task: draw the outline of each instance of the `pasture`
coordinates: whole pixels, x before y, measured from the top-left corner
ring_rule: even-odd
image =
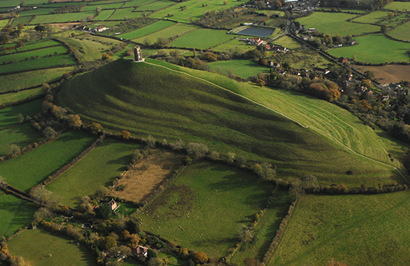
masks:
[[[87,11],[89,12],[84,12],[68,13],[60,14],[42,15],[38,15],[34,20],[29,23],[31,24],[43,24],[59,22],[74,22],[81,21],[85,19],[89,16],[93,16],[95,15],[95,11]]]
[[[338,34],[339,36],[354,35],[359,35],[364,33],[368,33],[380,31],[380,27],[372,25],[360,24],[349,22],[347,20],[356,16],[356,15],[344,13],[336,13],[318,12],[314,12],[312,15],[305,17],[297,19],[298,22],[303,25],[307,28],[314,28],[320,32],[327,34],[334,35]]]
[[[281,241],[268,265],[300,265],[305,264],[324,265],[333,258],[337,261],[352,265],[407,265],[410,257],[406,247],[410,244],[410,234],[405,223],[410,217],[406,210],[410,207],[410,196],[408,191],[378,195],[321,196],[307,195],[301,198],[287,227]]]
[[[82,244],[77,246],[76,242],[72,243],[70,238],[52,233],[42,229],[35,230],[27,230],[14,237],[8,242],[8,246],[10,253],[14,256],[22,256],[27,261],[33,262],[33,265],[50,266],[68,266],[72,265],[81,266],[96,266],[97,264],[91,251],[89,250]]]
[[[0,27],[3,27],[7,25],[9,21],[9,19],[2,19],[4,20],[0,20]]]
[[[20,17],[26,16],[30,16],[31,17],[35,15],[45,15],[50,14],[53,10],[54,9],[44,8],[40,8],[42,7],[33,10],[25,11],[20,14]]]
[[[161,20],[161,21],[156,22],[145,27],[123,34],[122,34],[117,37],[121,37],[125,39],[135,39],[144,36],[171,26],[175,24],[175,22],[169,21],[165,21]]]
[[[398,11],[406,10],[410,10],[410,3],[408,2],[404,2],[394,1],[384,6],[384,9],[391,10],[400,10]]]
[[[227,34],[226,30],[201,29],[189,32],[177,38],[177,39],[170,43],[170,46],[179,47],[191,48],[206,49],[216,46],[224,42],[226,42],[235,38],[234,36]]]
[[[114,11],[112,10],[102,10],[99,15],[95,17],[95,20],[102,20],[102,21],[107,19],[112,15]]]
[[[4,94],[0,95],[0,104],[14,103],[20,100],[26,99],[26,98],[43,94],[43,92],[41,88],[35,88],[37,89],[32,89],[30,90],[13,93]]]
[[[281,45],[289,49],[296,49],[301,47],[301,44],[296,41],[292,38],[288,36],[285,35],[277,39],[273,42],[274,44]]]
[[[81,9],[82,12],[87,11],[96,11],[97,7],[100,7],[101,9],[101,11],[103,11],[107,9],[113,9],[120,8],[123,4],[123,2],[119,3],[114,3],[108,4],[110,3],[105,4],[104,2],[98,2],[93,4],[96,4],[94,5],[90,5],[86,6]]]
[[[41,49],[33,51],[31,51],[20,53],[13,54],[0,56],[0,63],[4,64],[12,62],[20,61],[25,60],[32,60],[32,58],[42,58],[46,56],[48,57],[50,55],[55,56],[55,54],[62,55],[62,54],[66,54],[68,52],[68,48],[64,46],[55,46],[57,47],[53,47]]]
[[[212,48],[213,51],[217,51],[221,52],[226,50],[230,50],[240,45],[244,45],[244,42],[240,41],[236,39],[229,41],[219,45]],[[254,47],[252,46],[247,46],[252,48]]]
[[[248,60],[232,60],[228,61],[220,61],[207,64],[211,67],[212,70],[217,71],[217,72],[222,74],[226,74],[226,70],[230,70],[236,75],[246,79],[247,78],[251,76],[255,76],[259,73],[269,73],[269,68],[260,65]]]
[[[176,24],[158,31],[154,32],[153,33],[133,40],[134,41],[139,43],[143,43],[145,39],[149,39],[152,43],[156,42],[159,37],[167,39],[176,36],[180,36],[188,32],[200,28],[197,26],[180,23]]]
[[[2,193],[0,195],[0,236],[7,236],[11,235],[20,228],[28,224],[32,221],[33,215],[36,209],[36,206],[26,201],[13,196]]]
[[[361,16],[353,20],[355,22],[371,24],[375,24],[387,18],[388,18],[388,12],[386,11],[375,11],[363,16]]]
[[[81,196],[92,195],[102,186],[106,186],[111,185],[114,180],[119,176],[119,174],[126,170],[126,165],[131,162],[131,155],[134,150],[140,147],[135,144],[125,143],[120,142],[110,139],[106,139],[85,157],[56,180],[47,186],[48,189],[61,197],[61,204],[72,207],[76,207],[81,201]]]
[[[125,20],[125,18],[137,18],[142,17],[142,12],[133,12],[134,8],[126,8],[122,9],[117,9],[108,20]]]
[[[273,184],[259,182],[256,177],[233,167],[205,162],[200,162],[187,167],[176,181],[140,212],[138,216],[142,221],[142,228],[175,242],[186,248],[205,252],[209,257],[220,258],[226,256],[230,247],[238,241],[238,230],[242,224],[249,227],[255,214],[264,207],[269,196],[273,189]]]
[[[17,26],[18,24],[19,23],[28,24],[29,22],[32,18],[32,16],[20,16],[22,17],[14,18],[12,19],[11,24],[13,26]]]
[[[149,4],[150,3],[157,1],[155,0],[130,0],[132,1],[125,2],[124,8],[125,7],[138,7]]]
[[[407,54],[407,52],[410,48],[410,43],[405,43],[392,40],[388,38],[381,34],[375,34],[359,37],[355,37],[359,44],[354,46],[344,47],[331,50],[328,53],[334,56],[339,57],[343,56],[349,58],[356,56],[356,61],[361,62],[377,64],[377,63],[392,62],[410,62],[410,58]]]
[[[68,132],[63,134],[56,140],[45,145],[43,145],[31,151],[12,160],[0,164],[0,172],[7,183],[15,187],[24,191],[28,191],[32,187],[40,183],[56,171],[73,159],[86,148],[91,145],[95,138],[96,137],[82,132]]]
[[[408,22],[404,24],[397,27],[396,29],[390,31],[389,30],[387,34],[396,39],[407,41],[410,41],[410,35],[409,37],[410,27],[410,23]]]
[[[403,80],[409,80],[410,66],[406,65],[388,65],[384,66],[358,66],[355,68],[362,72],[368,71],[372,71],[377,79],[378,79],[380,83],[398,83]]]
[[[15,0],[4,0],[0,1],[0,7],[14,7],[16,4]],[[26,3],[24,4],[29,5],[34,5],[43,4],[44,2],[44,0],[28,0],[24,2]]]
[[[62,44],[53,40],[47,40],[43,39],[39,41],[26,43],[25,46],[20,47],[14,50],[10,50],[10,51],[15,52],[20,52],[38,49],[47,47],[52,46],[57,46],[57,45],[61,46]]]
[[[25,118],[27,115],[32,116],[39,112],[40,110],[42,100],[36,100],[30,102],[19,105],[6,108],[0,109],[0,128],[1,128],[12,125],[18,123],[18,114],[21,113]]]
[[[22,148],[30,144],[33,144],[33,142],[37,142],[42,139],[41,135],[29,124],[31,123],[27,123],[8,129],[0,131],[0,140],[1,138],[0,147],[0,157],[9,153],[9,148],[11,144],[15,144],[19,147]]]
[[[158,1],[150,3],[147,4],[143,6],[140,6],[134,10],[138,11],[154,11],[168,7],[172,5],[176,5],[175,1],[163,0],[162,1]]]
[[[0,72],[1,74],[14,72],[21,71],[35,70],[39,68],[49,68],[57,66],[73,65],[77,63],[76,62],[73,56],[69,55],[62,55],[58,56],[54,56],[45,58],[40,58],[32,60],[15,63],[4,65],[0,65]]]

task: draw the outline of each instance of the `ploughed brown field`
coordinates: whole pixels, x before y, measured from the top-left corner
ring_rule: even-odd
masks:
[[[154,191],[160,183],[172,173],[172,171],[176,170],[181,163],[183,155],[163,150],[153,149],[151,151],[151,155],[139,161],[134,170],[130,170],[125,177],[121,178],[117,186],[126,185],[125,189],[121,191],[112,190],[111,196],[116,196],[129,201],[139,202],[142,201]]]
[[[389,83],[393,82],[394,83],[399,82],[402,80],[410,80],[410,65],[387,65],[385,66],[356,66],[356,69],[362,72],[367,71],[371,71],[374,73],[375,77],[381,84],[385,83]]]

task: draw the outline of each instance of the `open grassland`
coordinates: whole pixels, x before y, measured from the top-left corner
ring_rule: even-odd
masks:
[[[0,157],[9,153],[9,148],[11,144],[15,144],[21,148],[40,140],[42,138],[38,132],[31,127],[30,123],[26,123],[21,125],[8,129],[0,131],[0,140],[1,138],[0,147]]]
[[[371,24],[375,24],[380,21],[387,18],[388,12],[386,11],[375,11],[371,13],[363,16],[361,16],[353,20],[355,22],[366,23]]]
[[[136,8],[136,11],[146,11],[146,10],[150,11],[154,11],[168,7],[172,5],[176,5],[177,3],[173,1],[165,0],[160,0],[162,1],[158,1],[150,3],[140,7]]]
[[[232,60],[230,61],[220,61],[212,63],[209,63],[209,67],[210,66],[212,70],[225,74],[226,74],[226,70],[231,70],[234,74],[243,78],[247,78],[251,76],[255,76],[259,73],[269,73],[269,68],[260,65],[248,60]]]
[[[149,39],[152,43],[156,42],[159,37],[167,39],[175,36],[179,36],[189,31],[191,31],[200,28],[197,26],[180,23],[174,25],[155,32],[149,35],[138,38],[132,40],[139,43],[143,43],[145,39]]]
[[[281,241],[268,265],[324,265],[333,258],[337,261],[352,265],[407,265],[410,258],[407,248],[410,244],[410,235],[407,224],[402,222],[410,218],[409,214],[406,210],[410,207],[410,196],[408,191],[378,195],[327,196],[317,196],[311,195],[303,196],[296,208],[283,236]]]
[[[372,71],[377,79],[378,79],[380,83],[398,83],[403,80],[409,80],[410,66],[406,65],[388,65],[384,66],[356,66],[356,69],[362,72],[368,71]]]
[[[344,13],[334,13],[318,12],[314,12],[312,15],[305,17],[297,19],[298,22],[303,25],[307,28],[314,28],[320,32],[327,34],[343,36],[350,35],[359,35],[364,33],[368,33],[380,31],[380,27],[372,25],[360,24],[349,22],[347,20],[356,16],[356,15]]]
[[[1,128],[12,125],[18,123],[18,114],[21,113],[25,118],[27,115],[32,116],[39,112],[40,110],[41,104],[41,100],[36,100],[27,103],[11,107],[0,109],[0,128]]]
[[[7,236],[11,235],[20,228],[28,224],[32,221],[33,215],[36,209],[34,205],[26,201],[13,196],[1,193],[0,196],[0,236]]]
[[[40,40],[42,41],[26,43],[25,46],[15,49],[17,50],[12,50],[12,52],[16,52],[17,51],[19,52],[32,50],[46,47],[51,46],[60,45],[61,47],[61,43],[57,42],[53,40]]]
[[[31,17],[35,15],[45,15],[50,14],[53,10],[54,9],[44,8],[38,8],[36,9],[22,12],[20,15],[20,17],[26,16],[30,16]]]
[[[0,73],[4,74],[5,73],[10,73],[20,71],[34,70],[40,68],[49,68],[57,66],[71,65],[76,64],[76,62],[73,56],[69,55],[62,55],[58,56],[54,56],[45,58],[40,58],[32,60],[15,63],[4,65],[0,65]]]
[[[29,23],[32,24],[38,24],[60,22],[74,22],[81,21],[85,19],[90,15],[94,16],[95,15],[95,11],[89,11],[87,12],[66,13],[62,14],[42,15],[37,16],[34,20]]]
[[[296,49],[301,47],[300,43],[299,43],[292,38],[291,37],[284,35],[286,36],[281,37],[273,42],[274,44],[281,45],[289,49]]]
[[[96,12],[97,7],[100,7],[102,11],[106,9],[113,9],[120,8],[123,4],[123,2],[119,3],[115,3],[107,4],[109,3],[105,4],[104,2],[98,2],[94,4],[96,5],[91,5],[83,7],[81,10],[82,12],[87,11],[92,11]]]
[[[221,75],[176,66],[156,60],[147,60],[148,63],[135,64],[131,61],[118,60],[93,72],[81,75],[64,84],[59,96],[60,102],[85,119],[100,122],[105,127],[118,131],[125,129],[142,136],[152,135],[159,139],[166,138],[170,140],[182,139],[187,142],[193,141],[206,143],[211,149],[224,153],[232,151],[249,159],[263,160],[270,159],[277,163],[280,176],[284,178],[300,177],[308,173],[316,175],[324,184],[343,183],[356,186],[364,183],[374,185],[380,182],[389,183],[393,179],[402,183],[402,179],[390,165],[390,158],[386,155],[390,152],[397,158],[404,157],[402,144],[387,138],[381,138],[387,135],[380,130],[373,130],[347,111],[327,102],[290,91],[284,91],[258,87],[245,83],[238,83]],[[148,64],[161,65],[195,75],[270,107],[273,111],[258,106],[240,97],[196,79]],[[349,148],[386,164],[381,164],[350,153]],[[304,128],[274,111],[280,112],[310,128]],[[349,176],[344,173],[350,169],[356,174]],[[394,166],[401,167],[396,159]]]
[[[12,19],[11,25],[13,26],[17,26],[18,24],[19,23],[28,24],[28,23],[32,18],[32,16],[23,16],[25,17],[20,17]]]
[[[193,21],[197,20],[207,12],[214,10],[219,11],[230,8],[230,7],[237,6],[246,2],[245,0],[233,1],[229,1],[228,5],[224,5],[224,0],[199,0],[195,1],[187,1],[182,4],[177,4],[153,13],[150,17],[159,18],[165,18],[169,14],[173,14],[172,20],[190,23],[190,17]],[[181,10],[180,7],[181,5],[186,6],[186,10]],[[207,5],[206,7],[202,7],[203,3]]]
[[[78,247],[76,243],[72,243],[70,238],[64,236],[51,233],[42,229],[36,230],[27,230],[16,236],[8,242],[8,246],[10,253],[14,256],[22,256],[27,261],[33,262],[33,265],[50,266],[68,266],[72,265],[81,266],[95,266],[97,263],[91,252],[82,244]]]
[[[33,51],[30,51],[26,52],[0,56],[0,63],[4,64],[7,63],[12,62],[16,60],[19,61],[27,59],[35,58],[38,56],[39,59],[45,56],[49,56],[50,55],[55,56],[55,52],[56,53],[60,55],[65,54],[68,52],[68,48],[64,46],[55,46],[57,47],[53,47],[41,49]],[[25,63],[29,64],[28,62]]]
[[[381,34],[376,34],[360,37],[355,37],[359,44],[357,45],[330,50],[328,53],[336,57],[340,57],[343,56],[349,58],[356,56],[356,61],[360,62],[371,63],[378,64],[376,63],[393,62],[410,62],[410,58],[407,52],[410,48],[410,43],[405,43],[397,41],[392,40],[388,38]]]
[[[0,104],[14,103],[20,100],[26,99],[29,97],[31,97],[43,94],[42,88],[35,88],[37,89],[32,89],[30,90],[17,92],[13,93],[9,93],[0,95]]]
[[[218,258],[223,257],[228,254],[228,250],[238,239],[238,230],[242,224],[249,226],[255,214],[265,207],[266,201],[274,188],[271,184],[258,182],[257,178],[236,168],[205,162],[201,162],[187,167],[176,181],[165,191],[139,213],[139,217],[142,221],[142,228],[160,235],[189,249],[205,252],[208,256]]]
[[[150,3],[157,1],[155,0],[132,0],[127,2],[126,2],[124,6],[125,7],[137,7],[149,4]]]
[[[141,37],[163,29],[171,26],[175,24],[175,22],[169,21],[161,21],[163,20],[156,22],[140,29],[135,30],[124,34],[119,35],[119,37],[121,37],[125,39],[133,39]]]
[[[41,182],[53,173],[69,162],[91,144],[95,139],[95,137],[81,132],[69,132],[61,135],[57,140],[37,148],[32,151],[18,157],[14,159],[0,164],[0,172],[7,183],[21,190],[27,191],[32,187]]]
[[[107,19],[113,14],[114,10],[102,10],[98,16],[94,18],[96,19],[94,20],[105,20]]]
[[[235,38],[235,36],[229,35],[226,30],[203,29],[199,29],[185,34],[178,38],[174,41],[170,43],[170,46],[181,47],[191,48],[206,49],[220,44],[226,42]]]
[[[408,10],[410,10],[410,2],[404,2],[396,1],[384,6],[384,9],[393,10],[397,10],[402,11],[403,9]]]
[[[259,221],[255,228],[253,240],[249,243],[242,246],[235,254],[231,260],[231,262],[240,265],[244,265],[243,261],[247,258],[253,258],[257,259],[261,261],[268,248],[276,234],[276,230],[277,231],[282,220],[287,214],[289,203],[288,193],[284,191],[279,190],[276,195],[274,200],[270,207],[268,207],[266,212]]]
[[[60,196],[62,204],[72,207],[76,207],[81,201],[81,196],[92,195],[102,186],[111,185],[115,178],[119,177],[119,174],[126,170],[126,165],[131,162],[131,154],[138,146],[134,144],[124,143],[109,139],[105,139],[104,141],[79,162],[56,180],[46,187],[47,189]]]
[[[137,18],[142,17],[142,12],[133,12],[134,8],[126,8],[124,9],[117,9],[113,15],[107,20],[123,20],[126,18]]]
[[[67,72],[71,72],[75,67],[60,67],[62,68],[57,68],[40,70],[27,72],[8,75],[0,77],[2,81],[0,84],[0,92],[14,91],[19,89],[28,88],[34,86],[40,85],[44,83],[49,83],[57,80],[61,78],[63,74]]]
[[[404,24],[391,31],[390,30],[387,34],[397,39],[406,41],[410,41],[410,23],[408,22]]]
[[[244,42],[242,42],[236,39],[229,41],[219,45],[212,48],[213,51],[217,51],[221,52],[223,51],[230,50],[240,45],[244,45]]]

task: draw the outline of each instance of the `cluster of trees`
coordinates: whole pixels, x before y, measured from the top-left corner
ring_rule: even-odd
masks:
[[[315,32],[311,34],[316,37],[315,39],[311,40],[310,39],[311,44],[318,48],[321,48],[332,47],[335,45],[339,45],[339,44],[351,46],[354,40],[352,36],[348,35],[344,37],[337,35],[333,36],[329,34]]]
[[[249,3],[250,4],[255,7],[259,9],[266,9],[267,7],[266,1],[258,0],[250,0]],[[279,0],[275,0],[274,2],[269,5],[275,9],[280,10],[282,7],[282,2]]]
[[[69,13],[80,12],[83,5],[66,5],[57,9],[55,9],[50,13],[55,14],[60,14]]]
[[[314,185],[303,189],[307,193],[318,193],[334,195],[335,194],[376,194],[396,192],[399,191],[406,190],[410,187],[406,184],[398,184],[395,180],[390,184],[386,185],[379,183],[377,187],[367,187],[366,185],[362,185],[358,188],[349,188],[343,184],[327,186]]]
[[[116,28],[116,31],[121,32],[125,32],[140,28],[144,27],[157,21],[156,19],[148,18],[147,18],[144,16],[140,18],[131,18],[125,21],[120,23]],[[109,29],[109,33],[110,31],[112,29]]]
[[[9,25],[6,26],[1,29],[0,36],[0,44],[5,44],[9,42],[11,37],[13,39],[20,36],[21,33],[24,28],[24,26],[22,23],[18,23],[16,28]]]
[[[358,9],[374,11],[382,8],[387,4],[388,4],[394,1],[392,0],[369,0],[365,1],[345,0],[325,0],[320,2],[321,7],[335,7],[339,8],[339,7],[343,8]]]

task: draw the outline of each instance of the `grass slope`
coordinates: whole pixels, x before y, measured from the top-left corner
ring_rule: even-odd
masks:
[[[187,167],[182,174],[167,191],[147,206],[139,215],[143,224],[142,228],[160,235],[189,249],[206,252],[208,256],[219,258],[227,255],[228,250],[237,240],[240,224],[250,225],[254,214],[265,207],[266,201],[273,189],[272,185],[258,182],[247,173],[232,167],[204,162]]]
[[[57,140],[37,148],[30,152],[20,156],[14,159],[0,164],[0,173],[8,184],[22,190],[27,191],[32,187],[42,181],[57,170],[69,162],[94,141],[95,137],[85,133],[79,132],[68,132],[61,135]]]
[[[29,122],[21,125],[5,130],[0,131],[0,140],[1,138],[0,147],[0,156],[8,154],[8,150],[11,144],[15,144],[21,148],[40,140],[41,138],[40,134],[32,128]]]
[[[233,60],[229,61],[220,61],[212,63],[208,63],[212,70],[217,71],[221,69],[224,74],[227,69],[232,70],[234,74],[243,78],[248,78],[248,77],[257,75],[259,73],[269,73],[269,68],[260,65],[248,60]]]
[[[376,11],[369,14],[362,16],[361,16],[356,19],[354,19],[355,22],[359,22],[363,23],[374,24],[382,20],[387,18],[387,16],[388,12],[384,11]]]
[[[388,32],[388,36],[389,35],[397,39],[406,41],[410,41],[410,35],[409,37],[410,28],[410,23],[408,22],[404,24],[399,26],[395,29],[391,31]]]
[[[33,70],[40,68],[47,68],[59,66],[69,65],[76,64],[75,58],[73,56],[69,55],[58,55],[60,56],[55,56],[44,58],[40,58],[32,60],[9,64],[7,65],[0,65],[0,73],[4,74],[6,73],[10,73],[18,71],[22,71]]]
[[[138,146],[134,144],[123,143],[110,139],[106,139],[88,155],[71,168],[63,175],[46,187],[48,189],[61,197],[61,203],[68,206],[75,207],[79,203],[82,196],[94,194],[100,187],[109,184],[122,172],[126,170],[125,166],[131,162],[131,154]],[[81,183],[81,187],[77,185]]]
[[[41,104],[41,100],[36,100],[27,103],[11,107],[0,109],[0,128],[1,128],[12,125],[18,123],[18,114],[21,113],[25,118],[27,115],[32,116],[39,112],[40,110]]]
[[[348,265],[407,265],[410,258],[407,248],[410,244],[410,234],[405,223],[410,217],[406,210],[410,207],[410,196],[408,191],[379,195],[328,196],[320,196],[308,195],[303,197],[296,208],[281,241],[274,254],[267,266],[292,265],[324,265],[333,258]]]
[[[0,95],[0,104],[13,103],[17,102],[17,101],[25,99],[43,94],[43,92],[42,88],[35,88],[37,89],[25,90],[27,91],[22,91],[15,93],[9,93]]]
[[[52,266],[68,266],[72,265],[81,266],[94,266],[98,264],[93,257],[92,253],[83,245],[78,246],[74,243],[71,243],[71,239],[67,238],[67,237],[54,234],[41,229],[36,230],[27,230],[16,236],[12,240],[8,242],[8,246],[10,253],[14,256],[22,256],[27,261],[33,262],[33,265]],[[52,257],[48,255],[52,253]]]
[[[384,9],[393,10],[397,10],[402,11],[403,9],[410,10],[410,3],[408,2],[402,2],[396,1],[394,2],[387,4],[389,5],[384,6]]]
[[[160,30],[166,28],[175,24],[175,22],[169,21],[162,21],[162,20],[155,23],[149,25],[140,29],[135,30],[124,34],[119,35],[119,37],[121,37],[125,39],[133,39],[141,37],[152,33]]]
[[[206,49],[228,41],[234,39],[234,36],[226,34],[227,32],[224,30],[202,29],[199,29],[185,34],[178,38],[174,41],[170,43],[170,46],[181,47],[191,48]]]
[[[170,27],[165,28],[161,30],[145,36],[135,39],[133,39],[133,41],[141,43],[143,43],[145,39],[148,39],[153,43],[157,41],[157,39],[161,37],[167,39],[173,37],[177,35],[179,36],[182,35],[187,32],[190,31],[197,29],[198,27],[194,25],[190,25],[179,23],[176,24]]]
[[[45,23],[64,22],[79,22],[85,19],[89,16],[93,16],[95,15],[95,11],[88,11],[86,12],[67,13],[61,14],[41,15],[36,16],[34,20],[29,23],[32,24],[41,24]]]
[[[32,221],[33,214],[37,208],[32,204],[28,202],[13,196],[14,195],[8,195],[1,193],[0,196],[0,236],[7,236],[11,235],[20,228],[28,224]]]
[[[64,46],[55,46],[57,47],[53,47],[31,51],[20,53],[13,54],[9,55],[0,56],[0,62],[4,64],[5,63],[13,62],[15,60],[21,61],[27,59],[25,58],[29,59],[32,57],[36,57],[43,58],[44,56],[53,55],[56,53],[61,55],[67,53],[68,49]],[[29,64],[28,62],[25,63]]]

